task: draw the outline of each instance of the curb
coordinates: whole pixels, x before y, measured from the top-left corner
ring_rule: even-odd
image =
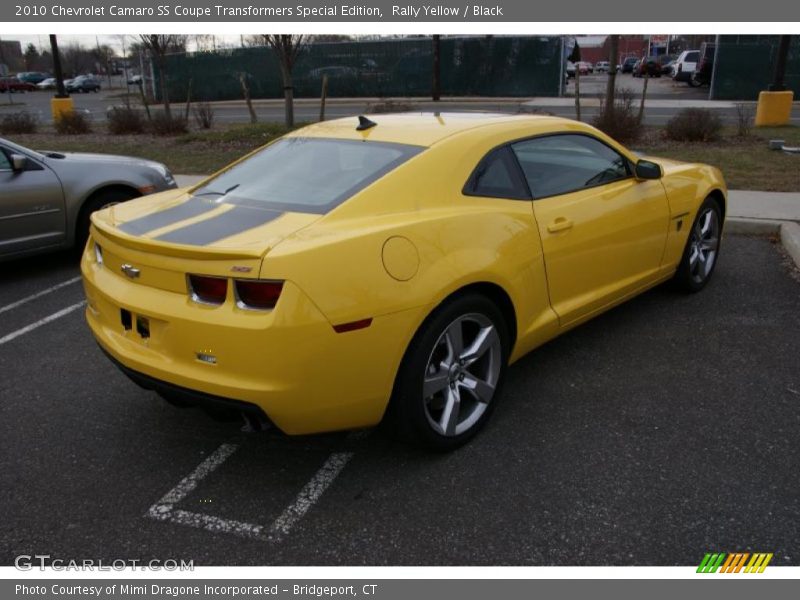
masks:
[[[725,233],[735,235],[778,235],[782,245],[794,262],[796,267],[800,270],[800,224],[792,221],[786,221],[738,218],[731,218],[725,220]]]
[[[786,222],[781,225],[780,234],[781,242],[784,248],[794,261],[798,268],[800,268],[800,224],[793,222]]]

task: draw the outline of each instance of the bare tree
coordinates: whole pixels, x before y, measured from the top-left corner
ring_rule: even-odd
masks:
[[[141,34],[139,37],[143,45],[157,62],[159,74],[159,86],[164,107],[165,116],[169,119],[172,117],[171,112],[168,87],[168,80],[167,55],[184,50],[186,42],[186,36],[171,34],[166,35],[160,34]]]
[[[309,41],[309,35],[271,34],[261,34],[262,40],[274,51],[280,66],[283,82],[285,105],[285,123],[287,127],[294,127],[293,90],[293,79],[292,72],[298,57],[300,53]]]

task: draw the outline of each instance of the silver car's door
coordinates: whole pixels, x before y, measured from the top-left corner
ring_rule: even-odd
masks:
[[[28,155],[24,170],[14,171],[12,160],[13,152],[11,148],[0,145],[0,256],[23,251],[59,245],[66,240],[66,223],[65,206],[62,187],[59,179],[50,168]]]

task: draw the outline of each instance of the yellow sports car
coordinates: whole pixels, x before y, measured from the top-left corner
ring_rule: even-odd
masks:
[[[289,435],[368,427],[388,417],[405,437],[438,449],[454,448],[472,437],[486,422],[498,400],[507,366],[548,340],[639,293],[671,278],[690,292],[703,288],[715,269],[726,205],[726,188],[721,172],[710,166],[640,158],[599,131],[583,123],[553,117],[482,114],[404,114],[340,119],[308,126],[274,141],[193,187],[149,196],[97,211],[82,262],[89,325],[102,349],[133,380],[174,403],[235,408],[258,424],[272,423]]]

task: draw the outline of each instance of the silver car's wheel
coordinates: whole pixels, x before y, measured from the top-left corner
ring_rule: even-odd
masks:
[[[693,281],[697,284],[703,284],[712,271],[717,255],[719,245],[720,229],[719,217],[717,212],[714,208],[708,207],[703,210],[698,217],[691,233],[689,253],[689,270]]]
[[[493,399],[501,371],[502,357],[501,341],[494,324],[483,314],[471,313],[456,318],[441,334],[427,362],[423,383],[423,391],[425,415],[431,427],[440,435],[451,437],[463,434],[477,423]]]

